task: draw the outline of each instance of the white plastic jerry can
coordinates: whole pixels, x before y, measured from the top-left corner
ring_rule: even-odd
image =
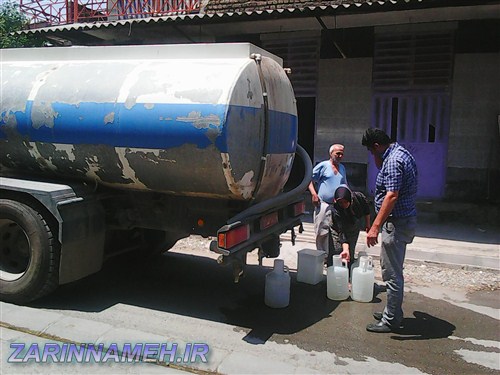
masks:
[[[348,271],[347,260],[341,259],[340,255],[335,255],[332,257],[333,265],[327,268],[327,297],[332,300],[344,300],[349,297],[348,278],[349,278]]]
[[[352,290],[351,297],[354,301],[363,302],[369,302],[373,300],[374,279],[373,260],[371,256],[361,256],[359,259],[359,267],[354,268],[352,272]]]
[[[265,304],[270,307],[275,308],[283,308],[289,306],[290,294],[290,276],[288,271],[288,267],[284,266],[284,260],[280,259],[274,259],[274,269],[266,275],[265,284]]]
[[[368,256],[367,252],[362,250],[358,252],[358,255],[356,261],[353,262],[351,266],[351,270],[350,277],[352,281],[352,278],[353,270],[358,267],[359,267],[360,258],[364,256]]]

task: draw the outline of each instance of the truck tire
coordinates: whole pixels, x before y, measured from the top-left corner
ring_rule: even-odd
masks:
[[[54,238],[52,231],[40,213],[27,205],[13,200],[0,199],[0,299],[7,302],[20,303],[26,303],[41,297],[53,291],[58,285],[59,244]]]

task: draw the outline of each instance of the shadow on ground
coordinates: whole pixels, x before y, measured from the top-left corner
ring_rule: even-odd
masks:
[[[62,286],[54,293],[31,304],[32,307],[90,312],[99,312],[119,303],[126,304],[225,323],[250,329],[247,342],[258,343],[264,342],[275,333],[290,334],[300,331],[329,316],[340,303],[326,298],[326,284],[310,285],[296,282],[296,273],[291,271],[291,289],[290,304],[287,308],[275,309],[267,307],[264,303],[265,274],[272,269],[253,265],[247,266],[245,275],[238,284],[233,284],[231,268],[218,265],[214,259],[171,252],[144,262],[129,255],[109,260],[100,272],[77,282]]]
[[[406,318],[404,319],[402,328],[397,331],[398,336],[391,337],[396,340],[425,340],[446,338],[453,334],[456,328],[454,325],[444,320],[438,318],[426,313],[418,311],[413,311],[414,318]]]

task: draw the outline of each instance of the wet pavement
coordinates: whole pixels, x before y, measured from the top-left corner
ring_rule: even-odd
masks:
[[[296,282],[296,251],[311,245],[303,242],[294,247],[285,243],[282,249],[282,256],[290,267],[291,283],[290,305],[283,309],[272,309],[264,305],[264,279],[272,264],[272,259],[264,259],[264,267],[257,266],[255,253],[250,256],[246,276],[237,284],[232,284],[232,270],[216,264],[214,255],[206,251],[205,240],[193,240],[158,259],[142,262],[126,257],[109,261],[102,272],[70,285],[63,286],[55,293],[26,307],[2,303],[0,309],[3,325],[17,332],[23,326],[33,334],[44,337],[56,337],[73,342],[154,342],[163,341],[183,343],[190,342],[206,343],[210,346],[209,363],[191,363],[182,367],[186,372],[192,369],[229,374],[266,373],[383,374],[497,374],[500,369],[500,290],[486,290],[471,292],[447,289],[437,286],[406,285],[404,329],[388,334],[369,334],[365,329],[367,323],[373,321],[371,314],[384,308],[386,292],[380,291],[371,303],[361,303],[350,300],[339,302],[326,299],[326,282],[313,285]],[[10,363],[7,372],[31,372],[52,373],[55,365],[37,364],[15,368]],[[110,369],[108,373],[149,373],[132,364],[124,369]],[[2,333],[3,365],[10,350],[8,346],[14,339]],[[76,372],[88,372],[84,364]]]
[[[404,326],[400,331],[387,334],[376,334],[365,331],[366,324],[373,321],[372,313],[384,309],[386,295],[381,287],[371,302],[333,301],[326,298],[326,281],[312,285],[297,282],[297,251],[315,246],[310,216],[305,218],[305,232],[298,235],[296,246],[291,246],[289,233],[284,234],[280,256],[291,271],[290,305],[282,309],[271,309],[264,304],[265,275],[272,269],[273,259],[264,259],[264,267],[258,266],[256,253],[249,254],[247,272],[238,285],[233,283],[231,268],[216,265],[216,254],[208,252],[208,240],[194,237],[181,241],[173,250],[162,256],[145,261],[129,255],[107,261],[102,271],[75,283],[60,287],[55,293],[27,306],[0,303],[1,373],[81,373],[140,374],[166,372],[213,372],[225,374],[420,374],[498,374],[500,370],[500,295],[498,271],[500,267],[500,231],[496,223],[443,222],[437,215],[424,213],[420,218],[417,236],[408,248],[404,306],[405,316]],[[114,343],[176,343],[182,348],[188,343],[207,343],[210,348],[207,362],[186,363],[169,367],[167,363],[109,363],[105,364],[25,363],[7,363],[14,343],[48,343],[102,343],[108,346]],[[365,249],[361,232],[357,250],[368,250],[376,262],[380,247]],[[376,272],[376,283],[381,286],[380,275]],[[477,282],[483,278],[489,280],[486,285]]]

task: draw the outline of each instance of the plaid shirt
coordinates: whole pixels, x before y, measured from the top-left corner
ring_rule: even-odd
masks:
[[[416,216],[416,210],[415,202],[417,190],[417,179],[418,175],[416,163],[414,157],[404,148],[397,143],[392,143],[382,156],[383,163],[376,180],[375,207],[377,213],[380,209],[383,201],[388,191],[399,192],[398,198],[390,216],[393,217],[401,217]]]

